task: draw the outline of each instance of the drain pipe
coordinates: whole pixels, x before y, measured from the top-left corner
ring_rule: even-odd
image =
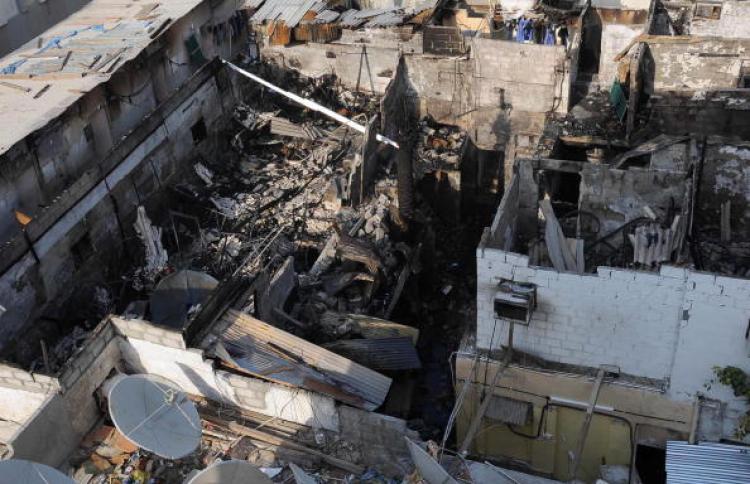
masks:
[[[365,135],[366,127],[351,120],[313,101],[284,90],[265,80],[247,71],[224,59],[220,60],[230,68],[242,75],[270,89],[307,108],[318,112],[330,118]],[[377,133],[376,139],[397,149],[399,149],[398,143]]]

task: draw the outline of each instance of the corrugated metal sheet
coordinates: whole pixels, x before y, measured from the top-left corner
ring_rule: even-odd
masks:
[[[366,19],[356,17],[359,11],[354,9],[350,9],[342,13],[339,18],[338,22],[341,26],[346,27],[355,28],[365,23]]]
[[[503,422],[519,426],[528,424],[531,416],[531,403],[504,397],[493,395],[489,405],[486,411],[486,417]]]
[[[332,10],[324,10],[319,12],[316,17],[313,21],[313,23],[331,23],[337,20],[340,16],[339,12]]]
[[[267,21],[277,21],[284,22],[286,26],[292,28],[299,24],[306,13],[311,10],[319,9],[322,2],[315,0],[266,0],[262,7],[251,17],[250,22],[261,23]]]
[[[705,442],[693,445],[680,441],[667,441],[666,470],[668,484],[737,484],[750,482],[750,447]]]
[[[220,341],[232,359],[227,362],[260,377],[285,383],[328,395],[342,402],[372,411],[382,404],[390,388],[391,379],[341,356],[238,311],[230,310],[222,316],[222,323],[226,326],[220,335]],[[222,354],[217,352],[221,359]]]
[[[371,19],[367,24],[368,27],[383,27],[401,25],[407,17],[403,12],[399,11],[392,11],[383,13]]]
[[[421,368],[421,363],[417,352],[412,343],[411,338],[405,337],[397,338],[340,340],[324,346],[330,350],[374,370],[389,371],[408,370]]]

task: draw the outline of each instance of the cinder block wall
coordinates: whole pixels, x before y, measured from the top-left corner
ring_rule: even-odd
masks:
[[[529,266],[528,256],[481,246],[477,251],[477,346],[479,350],[495,349],[508,344],[508,323],[494,317],[493,300],[499,278],[537,284],[538,304],[529,326],[515,325],[513,347],[549,361],[595,368],[603,364],[617,364],[623,373],[662,381],[668,397],[680,400],[691,400],[699,392],[727,403],[725,435],[731,435],[736,417],[746,410],[746,402],[734,396],[728,387],[712,383],[714,367],[732,365],[750,371],[749,344],[746,335],[750,321],[750,280],[719,276],[664,265],[658,273],[599,267],[596,274],[561,273],[551,268]]]

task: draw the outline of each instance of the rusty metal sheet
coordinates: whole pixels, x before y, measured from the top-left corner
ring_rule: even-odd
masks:
[[[371,411],[379,407],[385,399],[390,388],[391,379],[357,363],[238,311],[230,310],[221,318],[226,327],[219,336],[221,344],[226,351],[217,350],[217,355],[229,364],[259,377],[325,394],[339,401]]]

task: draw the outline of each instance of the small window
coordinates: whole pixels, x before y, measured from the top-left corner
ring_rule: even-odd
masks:
[[[721,15],[722,6],[715,4],[697,4],[694,16],[694,18],[706,19],[711,20],[716,20],[720,19]]]
[[[87,142],[90,143],[93,141],[93,129],[91,125],[92,124],[88,124],[84,127],[83,132],[84,136]]]
[[[78,269],[82,267],[94,253],[94,251],[89,234],[85,233],[71,248],[71,252],[75,268]]]
[[[191,132],[194,145],[197,145],[207,137],[207,129],[203,118],[201,118],[191,127]]]

